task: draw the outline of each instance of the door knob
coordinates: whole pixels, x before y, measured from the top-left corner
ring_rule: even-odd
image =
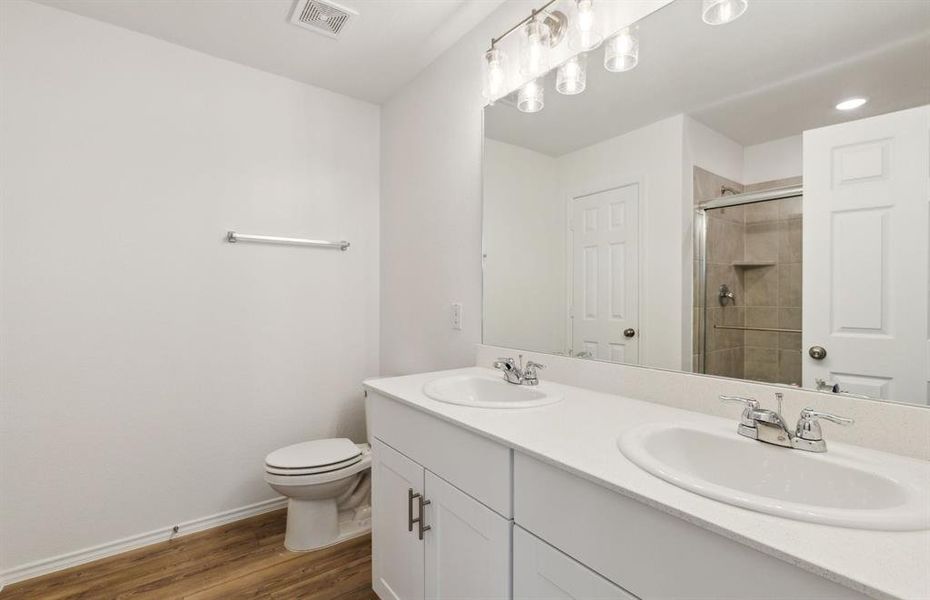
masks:
[[[628,328],[623,331],[623,335],[628,338],[633,338],[636,334],[636,330],[632,328]]]
[[[810,346],[808,354],[809,352],[810,357],[816,360],[823,360],[827,355],[827,350],[821,346]]]

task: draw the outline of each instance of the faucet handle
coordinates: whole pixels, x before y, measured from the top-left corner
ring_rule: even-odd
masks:
[[[531,360],[526,362],[523,370],[524,382],[525,385],[537,385],[538,383],[537,369],[544,369],[546,366]]]
[[[718,398],[725,403],[740,403],[745,405],[745,408],[742,413],[740,419],[740,424],[745,427],[755,429],[756,427],[754,419],[752,417],[752,412],[760,407],[759,401],[753,398],[749,398],[737,396],[722,395]]]
[[[805,408],[801,411],[795,434],[802,439],[810,441],[817,441],[822,440],[822,431],[819,423],[819,419],[823,419],[842,426],[848,426],[854,423],[854,419],[844,417],[828,413],[817,411],[811,408]]]
[[[512,369],[516,366],[516,362],[514,358],[510,357],[500,357],[494,362],[493,367],[499,369],[505,367],[508,369]]]
[[[758,400],[751,398],[736,396],[722,395],[718,398],[725,403],[743,403],[747,408],[752,409],[759,408],[760,404]]]

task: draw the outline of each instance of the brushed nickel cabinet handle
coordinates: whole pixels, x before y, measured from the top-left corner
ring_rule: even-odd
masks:
[[[421,495],[417,494],[419,506],[419,512],[418,517],[416,520],[418,524],[418,539],[423,540],[424,533],[432,528],[428,525],[424,525],[423,521],[424,517],[424,506],[431,504],[431,500],[427,500]]]
[[[420,495],[414,493],[413,488],[408,488],[408,532],[412,532],[414,523],[416,522],[413,516],[413,499]]]

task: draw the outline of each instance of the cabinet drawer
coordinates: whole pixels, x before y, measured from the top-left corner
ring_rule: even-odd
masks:
[[[610,490],[517,452],[514,456],[514,522],[640,598],[734,599],[747,600],[773,599],[789,590],[793,597],[808,600],[862,599],[866,597],[849,589]]]
[[[509,448],[369,390],[366,402],[366,408],[369,436],[379,439],[457,487],[506,518],[512,516],[512,454]]]
[[[519,527],[514,527],[513,542],[514,549],[513,562],[513,600],[637,600],[634,596]]]

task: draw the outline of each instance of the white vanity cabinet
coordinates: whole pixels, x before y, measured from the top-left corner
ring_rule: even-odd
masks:
[[[511,453],[509,449],[458,428],[442,431],[448,424],[371,393],[368,402],[370,436],[372,443],[373,588],[382,600],[406,600],[466,598],[505,599],[510,598],[511,576],[511,550],[510,489]],[[503,503],[509,516],[501,515],[471,494]],[[430,453],[422,444],[424,438],[436,446]],[[444,453],[441,448],[455,448],[455,453]],[[442,437],[432,438],[438,432]]]
[[[717,600],[776,600],[788,596],[810,600],[863,600],[864,595],[736,541],[667,511],[490,439],[453,421],[369,390],[366,408],[373,453],[373,587],[381,600],[466,599],[497,600],[540,600],[573,599],[623,600],[679,598]]]
[[[519,527],[515,525],[513,541],[514,548],[513,563],[513,595],[515,600],[637,600],[636,597]]]

